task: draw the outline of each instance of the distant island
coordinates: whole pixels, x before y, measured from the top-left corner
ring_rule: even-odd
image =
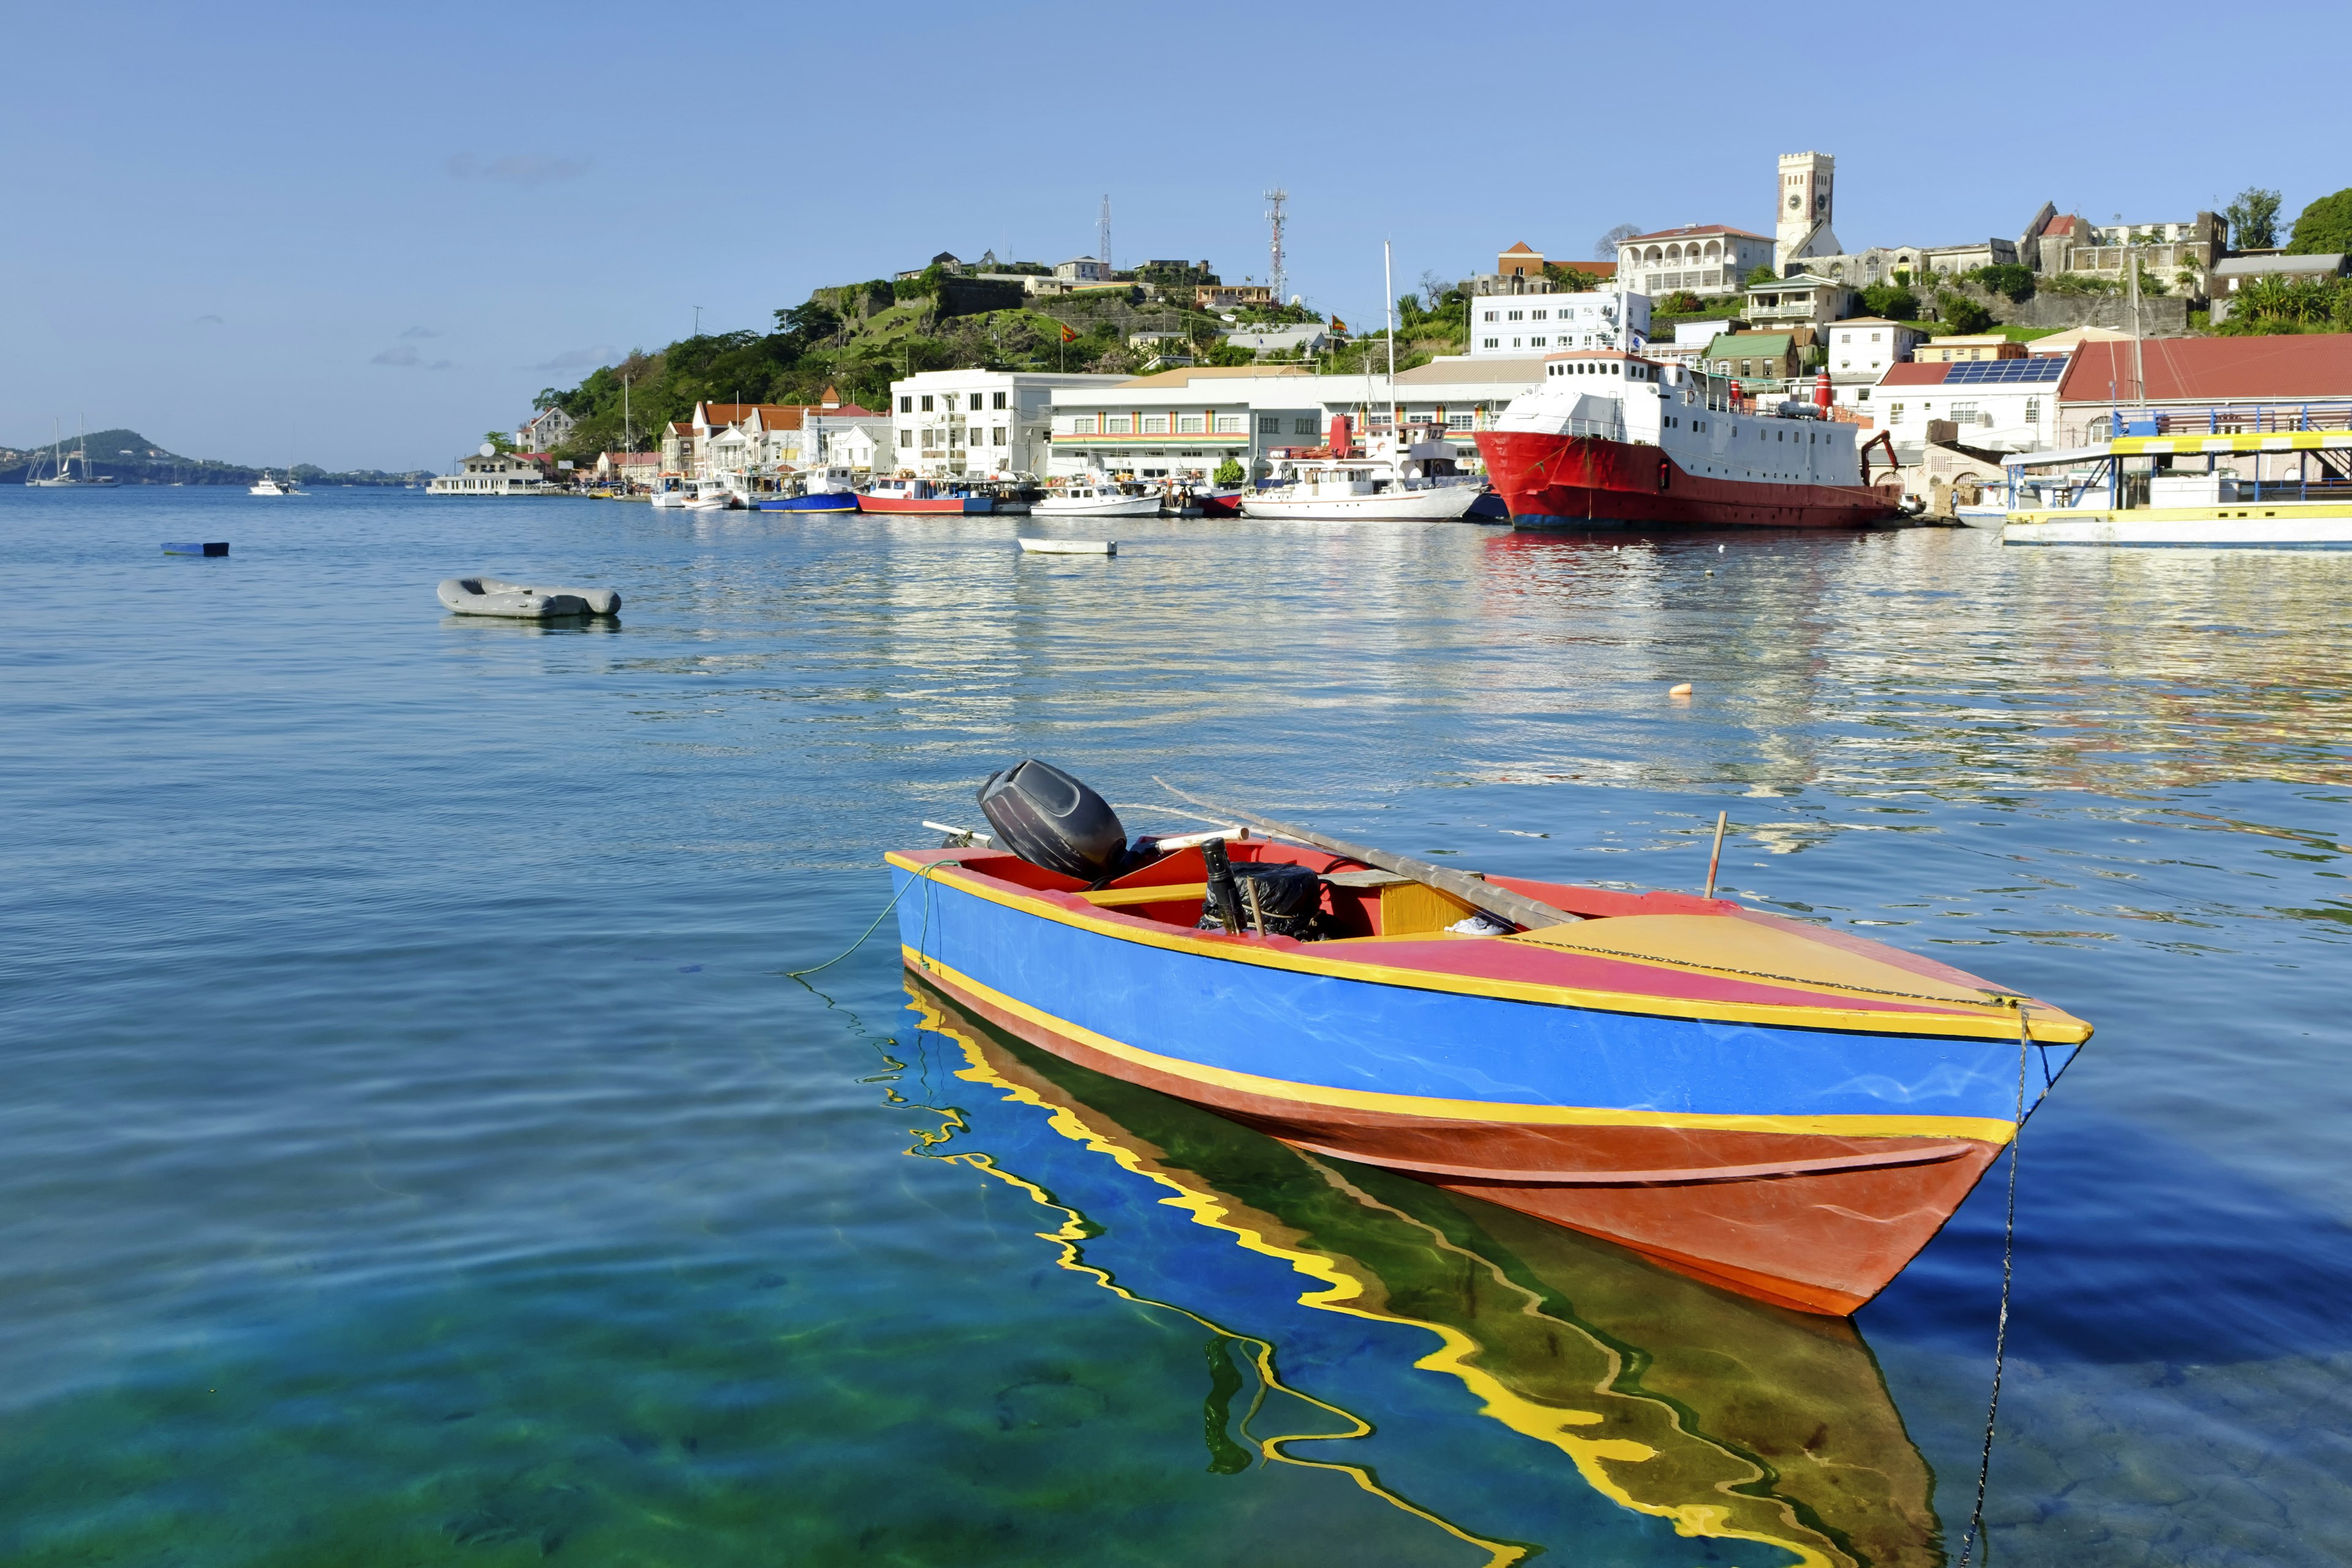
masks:
[[[182,456],[164,449],[128,428],[114,428],[68,438],[63,447],[68,457],[86,448],[91,471],[126,485],[251,485],[264,469]],[[394,473],[371,469],[335,472],[299,463],[290,472],[304,486],[400,486],[428,481],[434,475],[427,469]],[[22,447],[0,447],[0,484],[21,484],[37,474],[46,477],[51,470],[55,443],[40,443]],[[274,467],[268,471],[282,475],[288,470]]]

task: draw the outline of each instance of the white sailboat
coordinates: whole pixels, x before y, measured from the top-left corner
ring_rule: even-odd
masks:
[[[48,479],[35,479],[29,472],[26,483],[31,488],[86,488],[110,487],[119,483],[115,476],[98,476],[91,469],[88,454],[85,419],[79,444],[75,454],[65,454],[62,449],[61,431],[54,420],[53,472]],[[78,478],[69,466],[76,458],[81,462],[81,473]]]

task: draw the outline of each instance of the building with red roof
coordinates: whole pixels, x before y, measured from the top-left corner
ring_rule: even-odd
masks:
[[[2107,438],[2119,412],[2135,434],[2236,433],[2274,429],[2352,427],[2352,334],[2286,334],[2273,336],[2157,339],[2084,342],[2070,358],[2060,391],[2063,443],[2077,444]]]
[[[1698,293],[1720,293],[1738,289],[1757,266],[1775,270],[1774,239],[1726,225],[1691,225],[1631,237],[1619,245],[1616,276],[1639,292],[1656,298],[1682,289]]]

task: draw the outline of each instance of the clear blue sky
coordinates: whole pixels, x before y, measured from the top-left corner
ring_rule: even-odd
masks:
[[[1292,287],[1320,309],[1377,320],[1381,237],[1394,238],[1398,284],[1484,269],[1513,240],[1577,258],[1612,225],[1726,221],[1769,232],[1776,153],[1814,148],[1838,157],[1837,232],[1849,247],[2014,236],[2043,198],[2101,221],[2182,218],[2254,183],[2283,190],[2286,214],[2352,180],[2341,126],[2352,6],[2088,5],[1540,7],[985,5],[772,5],[10,6],[0,137],[13,179],[0,241],[0,443],[46,437],[53,417],[131,426],[182,453],[249,462],[437,467],[605,355],[706,329],[759,328],[816,285],[884,275],[945,249],[1050,260],[1093,249],[1098,200],[1112,195],[1117,259],[1209,257],[1227,278],[1265,274],[1265,187],[1289,188]]]

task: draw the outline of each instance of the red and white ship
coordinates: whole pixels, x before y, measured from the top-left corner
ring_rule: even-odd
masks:
[[[1647,525],[1825,527],[1863,525],[1895,516],[1902,498],[1889,447],[1882,483],[1870,482],[1868,446],[1859,426],[1830,420],[1815,406],[1792,402],[1762,405],[1739,398],[1730,381],[1613,348],[1549,355],[1544,383],[1512,401],[1492,429],[1475,437],[1490,478],[1517,528]]]

